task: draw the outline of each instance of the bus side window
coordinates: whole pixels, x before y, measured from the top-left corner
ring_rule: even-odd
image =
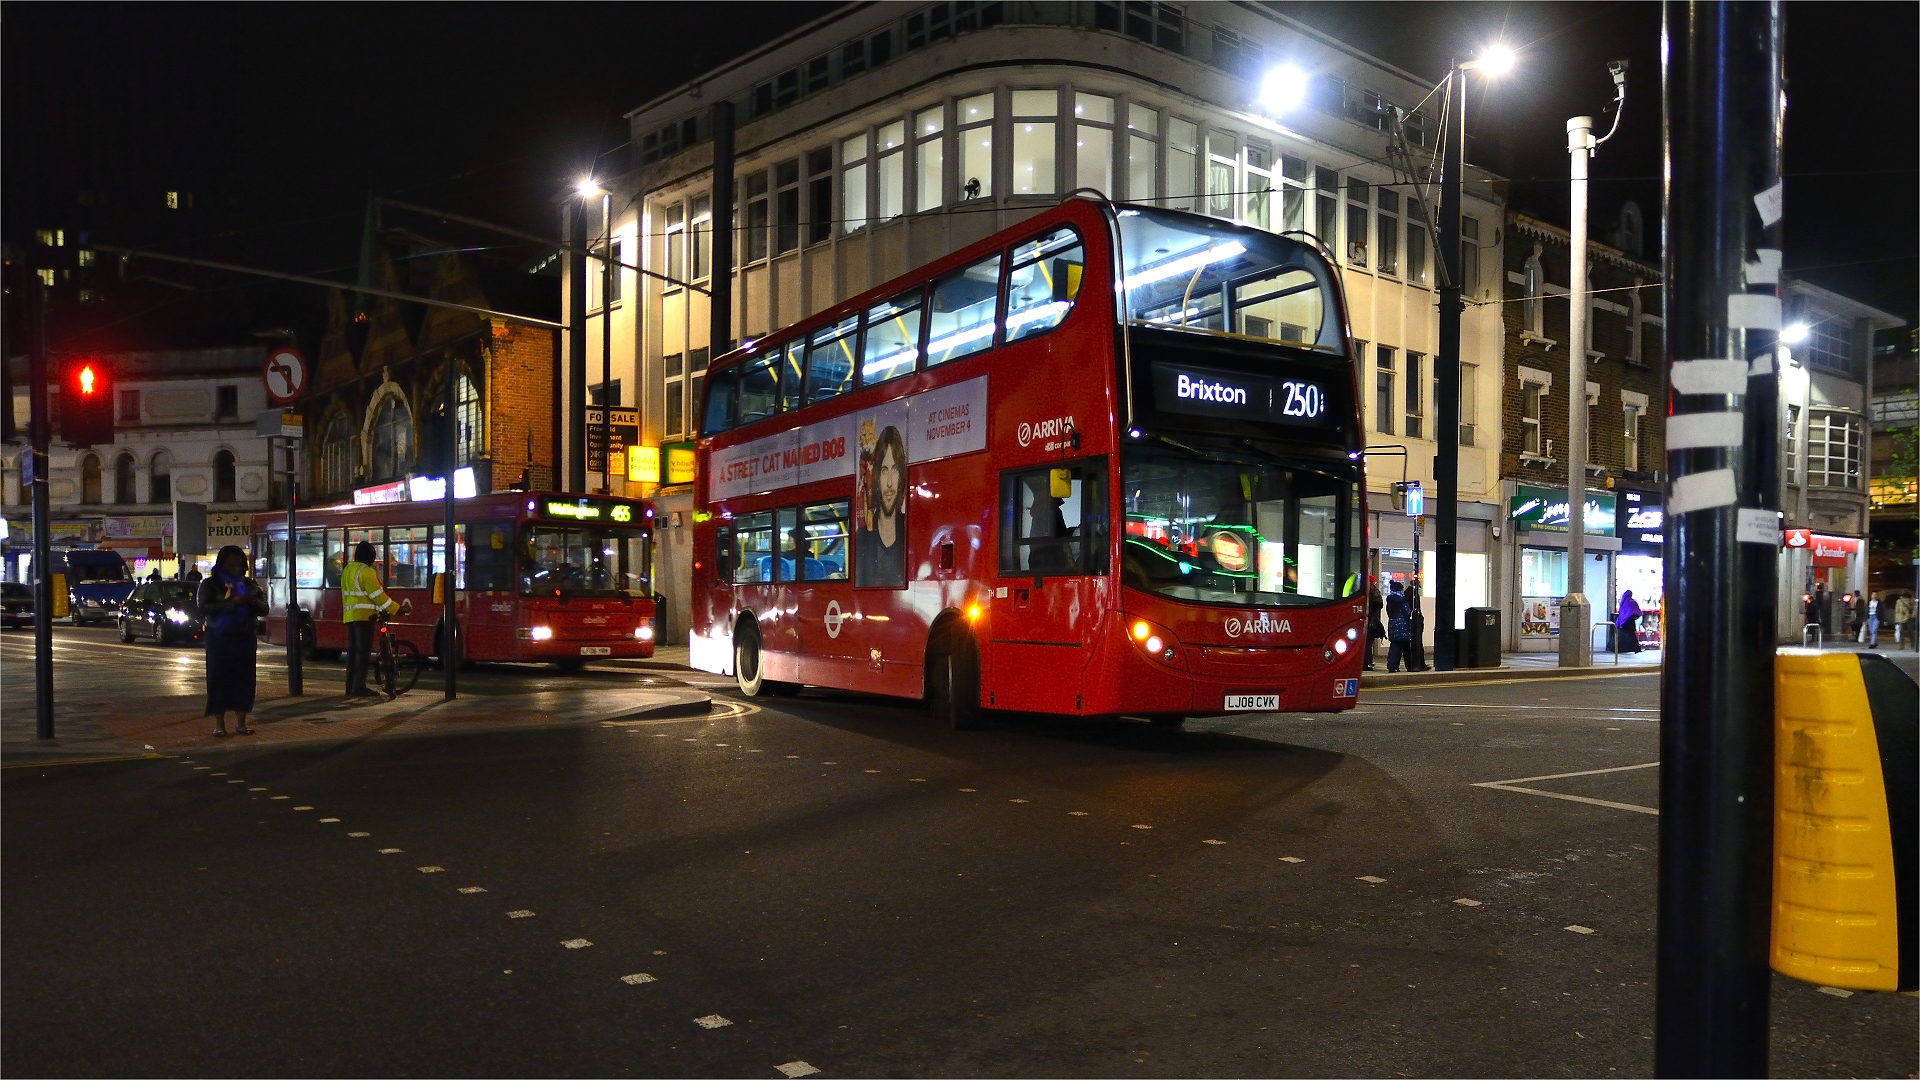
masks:
[[[856,360],[858,316],[851,316],[839,323],[816,332],[810,344],[805,381],[805,402],[811,403],[840,395],[851,389]]]
[[[773,579],[772,559],[774,554],[772,513],[767,512],[738,516],[734,526],[735,540],[733,564],[733,581],[737,584],[770,583]]]
[[[1001,256],[996,254],[969,266],[949,273],[934,281],[928,315],[927,367],[931,367],[990,349],[994,343],[994,322],[1000,283]]]
[[[702,433],[708,435],[724,432],[734,426],[734,391],[739,375],[739,367],[733,367],[712,373],[706,380],[706,397]]]
[[[510,591],[513,587],[513,569],[512,526],[504,523],[474,523],[466,527],[469,539],[466,555],[466,588],[475,591]]]
[[[776,510],[774,535],[778,558],[772,561],[774,576],[767,579],[788,582],[797,580],[800,563],[807,546],[804,527],[798,524],[796,508],[789,507]]]
[[[1011,342],[1042,333],[1059,325],[1065,318],[1077,296],[1084,271],[1084,249],[1072,229],[1060,229],[1046,236],[1015,247],[1008,282],[1007,327],[1006,341]]]
[[[738,424],[745,425],[767,418],[779,412],[778,378],[780,369],[781,353],[777,348],[769,353],[750,359],[739,367]]]
[[[297,532],[295,551],[295,583],[298,588],[317,588],[322,586],[324,581],[323,570],[325,559],[325,529],[302,529]]]
[[[801,406],[804,369],[805,339],[796,339],[786,345],[778,370],[779,406],[780,411],[793,411]]]
[[[843,499],[804,506],[800,511],[805,534],[800,571],[800,580],[845,580],[847,576],[850,519],[849,500]]]
[[[1001,475],[999,559],[1001,574],[1043,576],[1107,573],[1108,563],[1109,510],[1107,504],[1105,459],[1089,459],[1063,466],[1058,465]]]
[[[387,588],[430,588],[433,565],[432,531],[428,525],[407,527],[389,527],[388,535],[391,560],[386,581]]]
[[[866,318],[860,381],[862,386],[869,386],[912,373],[917,366],[921,337],[921,290],[913,289],[869,309]]]
[[[326,588],[339,588],[344,565],[350,554],[343,549],[343,532],[338,529],[327,529],[325,533],[325,546],[323,572],[324,576],[323,583]]]
[[[724,583],[731,583],[734,579],[735,555],[732,528],[723,524],[716,529],[715,557],[715,580]]]
[[[379,574],[383,583],[391,584],[386,546],[386,535],[385,528],[346,529],[345,557],[347,561],[353,561],[355,548],[362,542],[372,543],[374,549],[374,567]]]

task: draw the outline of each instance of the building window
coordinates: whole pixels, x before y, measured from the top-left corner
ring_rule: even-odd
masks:
[[[684,354],[677,352],[663,356],[665,383],[665,402],[664,433],[670,438],[678,437],[682,432],[685,414]]]
[[[1471,295],[1477,292],[1480,280],[1479,257],[1479,224],[1477,219],[1463,215],[1461,221],[1461,241],[1459,291],[1464,295]]]
[[[1428,236],[1423,207],[1417,197],[1411,197],[1406,200],[1406,241],[1404,253],[1404,278],[1408,283],[1426,286],[1429,281],[1426,253]]]
[[[1810,485],[1854,489],[1860,488],[1860,463],[1863,423],[1857,415],[1828,411],[1812,412],[1808,435],[1808,480]]]
[[[710,277],[712,261],[712,216],[710,195],[701,195],[694,198],[691,203],[689,236],[691,251],[691,268],[694,280],[702,280]]]
[[[1375,350],[1376,360],[1375,395],[1376,430],[1385,434],[1394,434],[1395,396],[1395,349],[1380,344]]]
[[[212,460],[213,482],[213,502],[218,503],[231,503],[237,501],[235,457],[230,450],[223,448],[216,452]]]
[[[686,426],[688,435],[693,434],[694,420],[698,417],[701,400],[701,390],[709,364],[710,350],[704,347],[689,350],[688,356],[686,385],[687,401],[685,415],[688,419]]]
[[[460,371],[456,377],[455,392],[455,468],[469,464],[479,457],[484,448],[484,419],[481,400],[474,384],[465,371]],[[618,401],[619,384],[617,379],[614,384],[617,405]]]
[[[321,493],[334,493],[346,491],[353,486],[354,475],[355,439],[351,423],[346,414],[337,412],[329,423],[320,448],[320,473],[318,486]]]
[[[372,428],[372,480],[387,481],[402,477],[412,467],[414,456],[412,422],[410,411],[404,399],[396,394],[389,394],[377,407]]]
[[[1460,370],[1459,395],[1459,444],[1464,447],[1476,446],[1477,418],[1477,390],[1478,364],[1462,362],[1459,366]]]
[[[1397,214],[1399,206],[1399,196],[1396,191],[1384,187],[1379,190],[1377,200],[1377,241],[1374,259],[1376,269],[1383,274],[1398,274],[1398,240],[1400,229],[1400,220]]]
[[[1305,159],[1283,154],[1281,158],[1282,171],[1281,182],[1281,231],[1298,232],[1308,231],[1306,218],[1308,167]]]
[[[876,129],[875,138],[876,153],[878,157],[875,177],[877,199],[876,214],[880,223],[889,221],[905,212],[905,188],[906,134],[904,121],[896,121]]]
[[[685,208],[678,200],[665,207],[663,214],[663,255],[662,264],[665,276],[672,281],[665,287],[671,289],[676,288],[678,283],[686,280],[685,245],[686,241]]]
[[[216,419],[229,419],[238,417],[238,387],[229,385],[216,387]]]
[[[1238,150],[1234,135],[1217,131],[1207,133],[1206,197],[1206,213],[1210,216],[1231,219],[1237,216],[1237,195],[1240,189],[1236,179]]]
[[[1545,388],[1542,384],[1523,382],[1522,413],[1523,453],[1537,455],[1542,453],[1541,419],[1542,403]]]
[[[1521,311],[1524,332],[1533,337],[1544,338],[1544,274],[1541,258],[1542,246],[1536,243],[1531,254],[1525,262],[1523,272],[1523,295]],[[1463,258],[1465,254],[1465,245],[1463,241]]]
[[[89,505],[98,504],[103,501],[102,488],[102,467],[98,456],[88,454],[81,459],[81,502]]]
[[[770,211],[768,176],[763,168],[750,173],[745,177],[746,221],[744,244],[744,261],[750,263],[764,260],[768,254]]]
[[[1423,354],[1409,350],[1405,355],[1405,421],[1404,434],[1410,438],[1423,438],[1423,400],[1426,381],[1422,378]]]
[[[956,120],[959,125],[960,163],[960,196],[962,200],[990,197],[993,192],[994,161],[993,156],[993,121],[995,114],[995,98],[993,92],[962,99],[956,106]]]
[[[1155,109],[1135,103],[1129,103],[1128,108],[1127,174],[1128,178],[1126,198],[1138,202],[1151,202],[1157,197],[1159,113]]]
[[[830,240],[833,213],[832,153],[830,148],[820,148],[806,154],[808,201],[807,244],[812,245]]]
[[[1193,122],[1171,116],[1167,122],[1166,179],[1167,204],[1173,209],[1191,212],[1195,209],[1196,175],[1198,152],[1198,128]]]
[[[615,304],[623,299],[623,245],[619,242],[615,242],[610,247],[608,255],[611,265],[608,269],[609,301]]]
[[[776,164],[774,168],[775,185],[774,224],[774,254],[783,254],[797,249],[800,245],[801,219],[800,162],[796,159]]]
[[[1059,110],[1058,90],[1015,90],[1011,95],[1013,122],[1013,194],[1018,195],[1052,195],[1057,186],[1055,120]]]
[[[1245,179],[1245,204],[1243,218],[1245,223],[1261,229],[1271,229],[1271,207],[1273,182],[1271,151],[1264,147],[1249,144],[1244,149]]]
[[[1804,352],[1811,366],[1851,376],[1855,374],[1852,325],[1842,318],[1829,318],[1814,324],[1805,343]]]
[[[1641,416],[1645,406],[1627,401],[1623,405],[1623,468],[1628,471],[1638,471],[1640,467],[1639,460],[1639,437]]]
[[[1334,170],[1318,166],[1314,173],[1315,235],[1331,250],[1337,251],[1339,242],[1338,225],[1338,176]]]
[[[916,197],[914,209],[918,211],[934,210],[943,205],[945,125],[944,106],[935,106],[920,112],[914,116]]]
[[[867,135],[861,134],[841,140],[842,177],[842,232],[853,233],[867,225]]]
[[[1074,99],[1075,128],[1076,186],[1093,188],[1111,197],[1116,193],[1113,183],[1113,130],[1115,102],[1112,97],[1076,92]]]
[[[149,478],[149,502],[159,504],[170,504],[172,500],[170,478],[170,457],[164,450],[155,454],[150,461]]]
[[[122,389],[119,396],[120,412],[119,420],[126,423],[137,423],[140,418],[141,403],[140,398],[140,391],[136,389]]]
[[[1362,178],[1350,176],[1346,179],[1347,209],[1346,253],[1348,261],[1356,267],[1366,267],[1368,263],[1368,240],[1370,229],[1372,187]]]
[[[1185,18],[1181,8],[1173,4],[1148,0],[1098,0],[1094,6],[1096,28],[1122,32],[1143,42],[1176,51],[1182,50],[1185,38]]]
[[[131,454],[123,454],[115,461],[115,480],[114,503],[119,504],[132,504],[137,502],[136,464]]]
[[[1784,447],[1786,457],[1785,482],[1790,485],[1797,484],[1797,445],[1801,411],[1801,406],[1789,404],[1786,409],[1786,417]]]
[[[589,404],[596,407],[608,406],[618,408],[623,404],[622,380],[615,379],[608,383],[598,383],[589,385]]]
[[[811,94],[827,88],[830,80],[829,59],[825,54],[807,62],[804,68],[804,78],[803,93]]]

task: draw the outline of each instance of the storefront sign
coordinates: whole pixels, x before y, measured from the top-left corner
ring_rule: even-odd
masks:
[[[353,494],[354,505],[376,505],[407,502],[407,485],[404,480],[395,482],[356,489]]]
[[[626,480],[631,483],[660,483],[661,447],[642,445],[629,448],[626,455]]]
[[[1538,531],[1564,533],[1568,531],[1569,509],[1565,490],[1520,485],[1510,501],[1510,517],[1520,528]],[[1611,493],[1587,492],[1584,511],[1584,530],[1587,535],[1615,536],[1615,498]]]
[[[695,478],[695,453],[692,447],[669,447],[667,455],[667,484],[691,484]]]
[[[1661,495],[1656,492],[1626,491],[1621,493],[1626,518],[1620,524],[1621,551],[1625,553],[1660,555],[1664,549],[1664,514]]]
[[[1844,537],[1818,533],[1808,529],[1783,529],[1784,544],[1789,549],[1800,549],[1811,550],[1813,567],[1846,567],[1851,558],[1862,550],[1862,539],[1854,537]]]
[[[622,463],[626,448],[637,443],[640,420],[639,410],[634,408],[612,408],[610,417],[601,407],[588,407],[585,411],[587,446],[587,472],[600,472]],[[607,453],[610,447],[615,459],[611,464],[607,460]]]

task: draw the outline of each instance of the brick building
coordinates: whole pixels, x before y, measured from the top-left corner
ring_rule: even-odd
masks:
[[[1565,451],[1571,402],[1568,384],[1571,244],[1567,230],[1521,213],[1508,214],[1503,319],[1505,329],[1500,463],[1507,522],[1501,542],[1500,578],[1508,649],[1550,651],[1557,648],[1558,607],[1567,583],[1567,467]],[[1661,587],[1664,375],[1661,268],[1617,247],[1590,242],[1586,397],[1589,411],[1585,588],[1596,623],[1608,621],[1623,590],[1631,589],[1644,609],[1658,608]],[[1623,209],[1623,242],[1636,246],[1638,208]]]
[[[446,473],[446,378],[455,372],[454,468],[473,467],[479,491],[504,490],[525,479],[535,489],[552,486],[554,332],[457,311],[376,298],[357,312],[342,293],[330,297],[328,325],[316,354],[313,386],[300,405],[307,434],[307,498],[316,503],[349,501],[357,488]],[[455,254],[442,254],[431,261],[431,274],[422,291],[433,298],[489,308],[477,274]],[[403,288],[391,259],[378,262],[385,289]]]

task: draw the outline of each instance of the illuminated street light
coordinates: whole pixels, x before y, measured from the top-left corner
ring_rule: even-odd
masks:
[[[1258,93],[1258,104],[1271,115],[1282,115],[1299,106],[1305,99],[1308,87],[1306,73],[1289,63],[1268,72],[1261,82]]]
[[[1781,332],[1780,340],[1788,344],[1798,344],[1805,341],[1809,335],[1809,326],[1804,322],[1794,322],[1785,327]]]
[[[590,176],[579,181],[576,189],[578,194],[583,197],[591,197],[603,194],[602,190],[595,180]]]
[[[1496,44],[1487,48],[1478,59],[1461,64],[1462,70],[1478,70],[1491,77],[1497,77],[1511,70],[1517,59],[1513,50],[1503,44]]]

